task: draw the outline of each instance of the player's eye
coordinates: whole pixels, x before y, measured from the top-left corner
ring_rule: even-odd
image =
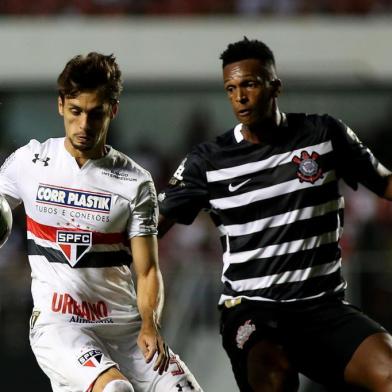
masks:
[[[75,108],[71,108],[70,111],[72,114],[76,116],[80,114],[81,112],[80,110]]]
[[[247,83],[247,87],[251,88],[255,88],[257,84],[255,83],[257,82],[252,81],[248,81]]]

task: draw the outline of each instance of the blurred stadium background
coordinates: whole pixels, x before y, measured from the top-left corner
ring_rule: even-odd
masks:
[[[392,169],[392,134],[390,127],[392,116],[392,0],[34,0],[0,0],[0,157],[1,163],[10,152],[34,138],[42,140],[63,135],[63,125],[57,113],[55,80],[67,60],[76,54],[92,51],[115,54],[123,71],[125,86],[121,101],[119,117],[111,124],[110,144],[128,154],[152,172],[158,190],[162,188],[190,146],[204,139],[211,138],[232,126],[235,122],[221,84],[219,55],[228,43],[241,39],[245,35],[265,41],[275,52],[279,74],[285,84],[280,107],[285,111],[329,113],[348,123],[387,166]],[[220,289],[219,279],[221,266],[219,246],[211,223],[202,215],[193,226],[176,226],[160,244],[160,259],[166,285],[166,307],[164,317],[164,333],[169,343],[187,362],[206,392],[237,392],[227,359],[220,345],[216,304]],[[347,204],[343,246],[345,274],[349,282],[348,295],[352,301],[391,330],[392,326],[392,205],[378,199],[362,188],[357,192],[344,188]],[[37,367],[28,344],[28,321],[31,309],[30,272],[26,256],[23,212],[17,209],[12,237],[0,253],[0,358],[1,390],[23,391],[27,389],[43,392],[50,391],[48,380]],[[301,392],[323,391],[320,387],[303,379]]]

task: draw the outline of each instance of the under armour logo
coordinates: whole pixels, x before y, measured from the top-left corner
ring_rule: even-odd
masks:
[[[35,158],[31,161],[34,163],[36,163],[38,161],[42,162],[45,165],[43,166],[48,166],[48,161],[51,159],[48,157],[44,159],[39,157],[39,154],[34,154]]]
[[[184,386],[178,383],[177,385],[176,383],[176,385],[178,392],[183,392],[184,390],[183,388],[189,389],[188,388],[191,390],[194,390],[194,387],[190,381],[187,381],[187,384]]]

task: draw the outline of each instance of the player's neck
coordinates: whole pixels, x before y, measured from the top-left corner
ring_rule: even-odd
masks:
[[[82,167],[85,163],[91,159],[98,159],[104,157],[107,153],[107,147],[103,144],[89,150],[82,150],[72,145],[72,144],[66,137],[65,139],[64,146],[69,153],[76,161],[79,167]]]
[[[261,123],[251,127],[242,126],[241,132],[245,140],[251,143],[256,144],[262,144],[271,142],[274,138],[276,133],[277,128],[280,127],[285,120],[285,115],[278,110],[274,114],[274,115],[266,119]]]

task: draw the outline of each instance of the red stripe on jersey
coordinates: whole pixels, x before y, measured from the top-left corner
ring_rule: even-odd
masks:
[[[35,221],[27,215],[26,219],[27,225],[27,231],[31,232],[35,236],[41,239],[48,240],[52,242],[56,242],[57,231],[84,232],[92,232],[92,244],[115,244],[122,243],[127,246],[129,245],[125,233],[108,233],[94,232],[90,230],[84,230],[76,228],[71,228],[55,227],[41,224]]]

